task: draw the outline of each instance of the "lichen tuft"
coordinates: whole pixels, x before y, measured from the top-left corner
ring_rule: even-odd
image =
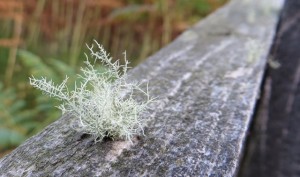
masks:
[[[39,89],[51,97],[55,97],[63,102],[58,107],[64,113],[69,113],[78,119],[79,126],[76,130],[93,135],[96,141],[102,141],[104,137],[121,138],[131,141],[133,136],[142,132],[145,121],[145,119],[140,117],[140,114],[146,110],[149,103],[153,101],[148,92],[148,84],[146,91],[140,88],[140,83],[128,83],[126,77],[127,79],[128,62],[126,58],[126,53],[124,53],[125,62],[122,66],[119,61],[120,60],[114,61],[99,43],[95,42],[98,51],[94,51],[94,46],[87,46],[94,61],[92,63],[87,55],[86,56],[85,67],[81,68],[82,73],[77,76],[82,80],[77,85],[75,82],[75,88],[71,92],[66,85],[68,77],[59,85],[55,85],[52,80],[48,81],[46,78],[36,79],[33,75],[30,79],[30,84],[34,87]],[[94,66],[97,61],[108,67],[107,68],[104,73],[99,71]],[[143,94],[145,98],[143,102],[138,102],[135,98],[136,93]]]

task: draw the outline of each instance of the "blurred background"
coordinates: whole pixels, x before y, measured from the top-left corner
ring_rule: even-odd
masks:
[[[29,137],[35,134],[46,126],[60,117],[60,111],[54,107],[57,103],[56,99],[51,99],[29,85],[29,76],[33,75],[38,78],[42,76],[50,78],[58,84],[68,75],[71,83],[76,77],[76,73],[82,65],[86,49],[85,44],[90,44],[94,38],[104,46],[107,51],[116,59],[123,58],[122,53],[126,51],[128,59],[133,67],[164,46],[185,30],[219,7],[225,4],[227,0],[0,0],[0,157],[9,152]]]

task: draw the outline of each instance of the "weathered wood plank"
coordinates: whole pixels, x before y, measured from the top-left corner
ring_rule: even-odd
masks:
[[[0,160],[0,173],[4,176],[44,176],[48,175],[53,176],[233,176],[237,171],[247,130],[258,94],[268,52],[271,45],[275,30],[279,11],[282,4],[282,0],[266,0],[262,1],[244,0],[234,0],[183,34],[172,43],[151,57],[144,63],[132,70],[130,74],[132,80],[149,81],[150,93],[159,97],[158,101],[150,106],[150,112],[142,115],[149,118],[145,131],[145,136],[137,137],[132,144],[125,141],[106,141],[94,144],[92,137],[80,134],[70,128],[76,119],[66,115],[49,126],[39,134],[31,138],[11,153]]]
[[[254,129],[252,131],[246,160],[244,165],[243,176],[248,177],[254,176],[259,177],[271,176],[276,177],[286,176],[291,177],[300,177],[300,131],[299,127],[300,123],[300,52],[299,48],[300,34],[300,0],[288,0],[284,6],[277,33],[271,54],[273,60],[280,63],[280,68],[269,68],[266,77],[264,88],[263,96],[258,107],[258,113],[255,119]]]

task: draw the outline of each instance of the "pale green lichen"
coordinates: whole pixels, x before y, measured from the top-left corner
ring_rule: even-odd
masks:
[[[253,64],[254,63],[258,60],[259,60],[260,56],[262,53],[262,49],[264,48],[263,46],[264,44],[260,41],[253,39],[248,39],[246,43],[245,42],[245,46],[247,54],[247,61],[249,64]]]
[[[38,88],[51,97],[54,97],[62,101],[62,104],[57,107],[62,110],[63,113],[69,113],[78,118],[79,128],[75,128],[84,133],[90,134],[94,136],[95,140],[100,141],[105,137],[120,138],[124,138],[131,141],[133,136],[143,131],[145,119],[140,117],[140,114],[146,110],[149,103],[153,101],[148,92],[148,85],[146,91],[145,91],[140,88],[140,84],[127,82],[127,76],[128,62],[126,58],[126,53],[124,53],[125,57],[125,64],[121,65],[119,60],[113,62],[113,60],[100,44],[95,41],[98,51],[94,51],[93,46],[87,46],[91,53],[91,57],[95,60],[92,64],[87,55],[86,56],[85,67],[80,69],[83,73],[78,76],[81,80],[79,85],[75,83],[75,87],[73,91],[70,91],[66,85],[68,77],[59,85],[55,85],[51,80],[47,82],[46,78],[37,79],[33,77],[30,78],[30,84],[34,87]],[[94,65],[96,61],[99,61],[108,68],[105,72],[101,72],[95,69]],[[135,98],[136,94],[143,95],[146,99],[139,103]]]

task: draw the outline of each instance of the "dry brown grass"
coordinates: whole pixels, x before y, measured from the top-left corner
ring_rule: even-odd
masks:
[[[1,0],[0,3],[0,17],[5,19],[8,20],[13,20],[14,24],[13,33],[11,37],[12,38],[4,39],[0,39],[0,46],[5,47],[10,47],[8,62],[5,75],[5,83],[7,87],[10,85],[13,75],[16,60],[17,50],[19,44],[21,40],[22,21],[23,17],[23,1],[17,0]]]

